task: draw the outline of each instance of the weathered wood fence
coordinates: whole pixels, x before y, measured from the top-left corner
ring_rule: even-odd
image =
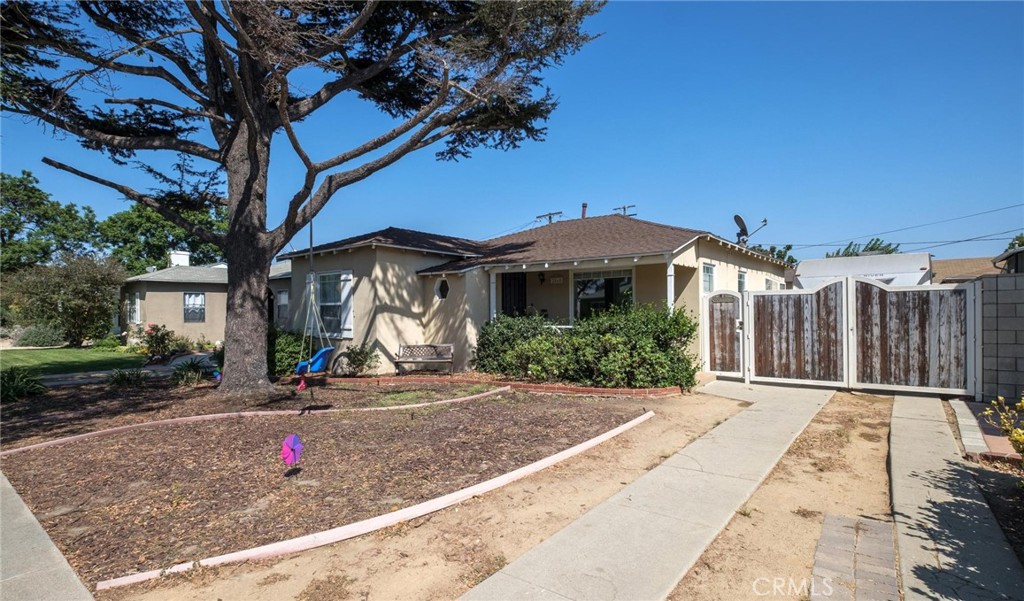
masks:
[[[743,293],[742,304],[737,293],[717,292],[707,297],[705,348],[708,369],[720,375],[742,377],[747,381],[823,384],[846,388],[900,390],[961,394],[973,393],[976,376],[976,292],[973,284],[906,287],[890,287],[873,280],[849,277],[837,280],[812,290],[759,291]]]

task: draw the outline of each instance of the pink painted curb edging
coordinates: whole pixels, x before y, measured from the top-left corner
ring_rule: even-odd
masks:
[[[184,572],[198,566],[214,566],[229,563],[269,558],[303,551],[353,538],[370,532],[432,513],[493,490],[535,473],[598,445],[642,423],[655,415],[652,410],[643,415],[591,439],[516,470],[455,492],[397,511],[325,531],[197,561],[180,563],[168,568],[144,572],[99,582],[96,586],[97,591],[133,584],[157,578],[167,574]]]
[[[54,446],[85,439],[113,434],[136,429],[158,426],[246,417],[287,416],[296,416],[303,415],[303,410],[284,410],[280,411],[249,411],[191,416],[167,419],[115,427],[7,450],[0,452],[0,458],[24,451]],[[306,412],[310,414],[348,412],[401,410],[422,407],[471,401],[510,391],[510,387],[504,386],[490,391],[459,398],[405,405],[380,407],[324,409]]]

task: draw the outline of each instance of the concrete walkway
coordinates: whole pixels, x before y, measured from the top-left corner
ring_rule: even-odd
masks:
[[[634,600],[659,599],[666,597],[755,490],[803,429],[833,394],[831,390],[798,389],[717,381],[704,386],[699,392],[754,402],[752,406],[710,431],[465,594],[463,600],[552,599],[611,599]]]
[[[1010,547],[968,468],[962,461],[939,399],[896,396],[890,431],[890,463],[892,500],[905,601],[928,600],[967,600],[1024,599],[1024,570]]]
[[[73,601],[94,599],[4,475],[0,474],[0,601]]]

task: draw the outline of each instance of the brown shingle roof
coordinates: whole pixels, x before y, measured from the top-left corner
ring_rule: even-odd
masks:
[[[933,274],[932,283],[934,284],[963,282],[972,280],[980,276],[1000,273],[999,269],[992,265],[992,258],[984,257],[968,258],[937,260],[931,262]]]
[[[485,241],[486,252],[480,257],[456,261],[423,270],[419,273],[434,273],[464,270],[479,266],[488,265],[552,262],[657,254],[673,252],[694,239],[709,234],[703,231],[675,227],[618,215],[602,216],[562,221]]]
[[[419,250],[463,257],[480,255],[483,251],[480,243],[465,239],[393,227],[312,247],[315,254],[323,251],[345,249],[373,245],[378,245]],[[307,256],[309,248],[278,255],[278,260]]]

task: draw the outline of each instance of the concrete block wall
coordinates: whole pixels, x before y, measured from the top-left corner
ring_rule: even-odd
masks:
[[[981,281],[982,322],[982,386],[983,400],[987,402],[1000,395],[1009,400],[1019,400],[1024,389],[1024,274],[1002,274],[983,277]]]

